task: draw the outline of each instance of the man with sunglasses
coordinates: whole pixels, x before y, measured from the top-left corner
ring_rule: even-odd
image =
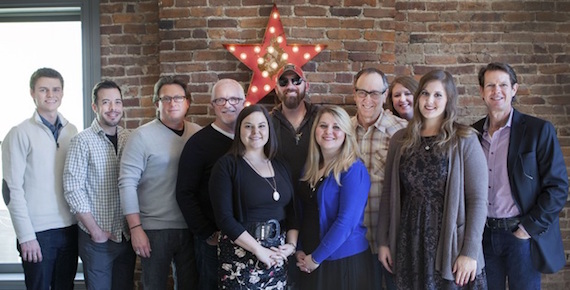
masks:
[[[396,289],[392,281],[392,276],[380,263],[378,257],[378,247],[376,239],[379,206],[384,178],[384,166],[390,139],[395,132],[406,127],[408,121],[384,112],[383,107],[387,94],[388,84],[385,74],[380,70],[373,68],[365,68],[356,74],[354,81],[354,99],[357,109],[357,113],[352,119],[360,149],[361,155],[370,175],[372,185],[369,194],[368,201],[365,211],[364,223],[367,227],[367,238],[373,253],[374,289],[383,289],[381,284],[385,283],[387,289]]]
[[[154,88],[153,102],[158,109],[158,118],[138,128],[132,132],[125,146],[120,164],[119,181],[119,190],[122,208],[130,230],[132,247],[136,254],[141,257],[142,273],[141,278],[144,289],[167,289],[168,277],[172,263],[176,289],[194,289],[197,284],[197,273],[192,235],[176,201],[176,181],[180,154],[188,139],[201,128],[198,125],[184,120],[190,106],[190,94],[184,81],[175,77],[160,77]]]
[[[179,162],[176,195],[178,204],[190,230],[193,234],[197,266],[199,270],[199,285],[198,289],[203,290],[218,289],[218,268],[217,247],[219,230],[216,224],[209,192],[209,185],[210,173],[214,165],[220,157],[227,153],[233,141],[236,121],[239,114],[244,107],[245,96],[243,87],[236,81],[232,79],[221,79],[212,86],[211,106],[216,116],[215,121],[202,129],[190,138],[183,149]]]
[[[303,72],[297,65],[291,64],[287,64],[277,73],[277,83],[275,87],[275,92],[280,102],[276,107],[274,107],[271,113],[279,144],[278,152],[289,164],[293,179],[295,185],[298,181],[307,156],[308,150],[310,131],[316,115],[318,107],[309,103],[305,98],[307,90],[309,86],[305,78]]]
[[[310,103],[305,99],[307,90],[309,85],[304,77],[304,73],[297,65],[291,64],[287,64],[278,72],[276,80],[275,92],[280,102],[271,112],[272,118],[279,144],[278,153],[288,164],[290,168],[294,186],[297,186],[308,152],[311,128],[316,116],[318,107]],[[296,289],[295,282],[297,280],[299,269],[296,265],[296,261],[293,255],[289,261],[288,276],[288,289]]]

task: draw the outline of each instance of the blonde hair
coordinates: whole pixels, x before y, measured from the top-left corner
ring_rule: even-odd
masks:
[[[324,165],[324,161],[321,149],[316,141],[315,132],[322,116],[326,113],[331,114],[340,128],[345,134],[345,139],[340,149],[340,153],[332,160],[324,170],[324,176],[328,176],[332,172],[337,183],[340,187],[340,174],[345,171],[360,157],[359,148],[356,140],[355,131],[353,127],[349,116],[343,108],[333,105],[323,105],[318,112],[314,122],[312,126],[308,154],[305,166],[305,173],[301,180],[308,181],[311,186],[315,186],[320,178],[319,169]]]
[[[447,101],[444,112],[444,118],[442,122],[440,130],[435,139],[435,144],[434,149],[442,151],[453,148],[457,145],[459,138],[466,137],[476,132],[473,128],[456,122],[457,118],[457,112],[458,92],[452,76],[449,72],[441,70],[433,70],[424,75],[420,80],[418,88],[414,95],[414,112],[413,117],[410,121],[406,129],[406,133],[403,140],[402,148],[407,156],[413,153],[413,149],[418,147],[422,144],[421,131],[424,125],[425,117],[419,112],[419,96],[429,82],[438,81],[442,83],[447,97]]]

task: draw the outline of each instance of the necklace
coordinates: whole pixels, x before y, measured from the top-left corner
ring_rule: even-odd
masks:
[[[429,141],[428,137],[422,137],[422,143],[425,144],[424,150],[429,151],[433,145],[433,142],[432,144],[428,143]]]
[[[273,190],[273,194],[272,196],[274,200],[275,201],[279,201],[280,197],[280,195],[278,191],[277,192],[277,187],[275,177],[275,172],[274,172],[269,160],[266,161],[268,167],[273,176],[271,178],[273,183],[269,182],[269,178],[263,177],[260,173],[260,172],[253,164],[244,154],[243,156],[244,160],[248,163],[255,172],[266,181]]]

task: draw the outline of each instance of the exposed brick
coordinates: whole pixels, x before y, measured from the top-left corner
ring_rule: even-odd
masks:
[[[361,9],[351,8],[334,8],[334,7],[330,9],[330,12],[331,16],[350,17],[354,17],[358,16],[362,14],[362,10]]]
[[[169,19],[182,18],[190,16],[190,11],[187,9],[163,9],[161,10],[160,11],[160,17],[163,19]]]
[[[457,11],[458,6],[458,2],[454,1],[446,1],[442,2],[426,2],[426,10],[431,11]]]
[[[411,10],[413,11],[418,10],[422,11],[426,10],[426,6],[425,2],[396,2],[395,7],[396,10],[398,11],[407,10]]]
[[[210,27],[214,28],[219,27],[225,27],[232,28],[236,27],[238,23],[236,20],[230,19],[209,19],[207,22],[207,26]]]
[[[555,2],[538,1],[534,1],[536,2],[524,2],[524,11],[529,11],[527,12],[534,11],[554,11],[555,6]]]
[[[364,39],[369,40],[375,41],[390,42],[394,42],[395,40],[395,33],[392,31],[365,31],[364,34]]]
[[[409,12],[407,16],[408,17],[408,21],[415,22],[425,22],[438,21],[439,19],[440,14],[437,12]]]
[[[379,58],[378,54],[370,53],[365,53],[349,52],[348,59],[352,61],[377,61],[380,59]]]
[[[206,0],[176,0],[176,6],[179,7],[183,7],[200,6],[204,6],[208,5],[208,1]]]
[[[329,38],[334,39],[358,39],[362,36],[360,30],[337,29],[336,29],[334,30],[328,30],[325,35]]]
[[[376,0],[344,0],[345,4],[345,6],[349,7],[352,6],[368,6],[375,7],[378,5],[378,1]],[[328,1],[329,3],[331,2],[329,1]],[[326,1],[325,3],[327,3]]]
[[[325,27],[329,29],[332,28],[336,28],[340,27],[340,23],[338,19],[328,18],[308,18],[307,17],[306,22],[307,27]]]
[[[295,16],[323,16],[327,16],[329,10],[324,7],[306,6],[297,6],[293,9]]]
[[[476,12],[483,11],[487,11],[491,9],[491,3],[487,2],[459,2],[458,5],[458,11],[472,11]]]
[[[349,51],[376,51],[378,47],[378,44],[373,42],[360,42],[362,41],[356,42],[350,42],[346,41],[344,44],[344,48]]]
[[[258,16],[258,9],[255,7],[239,7],[234,8],[225,8],[224,11],[225,16],[234,18],[245,17],[253,17]]]
[[[375,21],[374,20],[370,20],[364,19],[366,20],[354,19],[350,19],[346,20],[342,20],[339,25],[343,28],[357,28],[361,29],[374,28]]]
[[[394,18],[396,11],[392,9],[387,9],[382,8],[378,9],[363,9],[363,17],[380,18]]]
[[[219,17],[223,16],[224,11],[222,7],[213,7],[209,6],[211,7],[196,7],[190,8],[189,12],[191,17],[201,17],[199,18],[206,17],[210,17],[215,16]]]
[[[410,43],[421,43],[438,42],[442,39],[441,38],[439,35],[427,34],[411,34],[410,37]]]

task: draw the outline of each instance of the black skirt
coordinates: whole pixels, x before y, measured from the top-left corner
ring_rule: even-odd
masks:
[[[372,289],[372,265],[372,255],[369,248],[361,253],[340,259],[331,261],[323,261],[317,269],[311,273],[301,272],[299,282],[300,289],[305,290],[343,290],[352,289],[365,290]]]

